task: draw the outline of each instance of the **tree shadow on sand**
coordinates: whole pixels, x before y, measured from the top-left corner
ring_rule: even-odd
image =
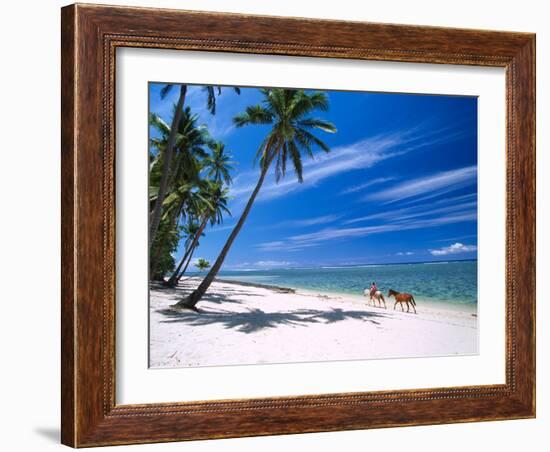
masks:
[[[237,313],[225,310],[208,311],[204,310],[198,314],[187,310],[165,309],[156,311],[167,318],[160,323],[184,323],[191,326],[195,326],[215,324],[221,324],[227,329],[232,329],[244,333],[253,333],[268,328],[274,328],[280,325],[305,326],[313,324],[328,324],[353,319],[364,321],[377,325],[379,324],[378,318],[386,317],[386,314],[358,310],[348,311],[339,308],[335,308],[329,311],[310,309],[303,309],[291,311],[269,313],[258,309],[250,309],[245,312]]]
[[[210,289],[202,298],[203,301],[219,304],[224,303],[236,303],[241,304],[244,300],[241,298],[253,296],[248,292],[242,290],[225,288],[222,290]],[[171,301],[175,304],[191,292],[194,288],[169,287],[158,284],[154,286],[151,286],[151,290],[168,296]],[[232,298],[237,297],[242,299]]]

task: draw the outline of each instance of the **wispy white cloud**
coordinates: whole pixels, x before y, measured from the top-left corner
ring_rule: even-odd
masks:
[[[293,220],[287,220],[265,226],[256,226],[255,229],[266,229],[289,228],[297,228],[315,226],[332,223],[342,218],[343,214],[335,214],[331,215],[327,215]],[[214,226],[208,230],[208,233],[229,231],[235,227],[236,223],[220,226],[218,225]]]
[[[233,229],[234,228],[236,224],[235,223],[233,224],[228,224],[221,226],[217,226],[219,225],[214,226],[209,229],[208,228],[208,233],[221,232]]]
[[[477,237],[477,234],[466,234],[468,235],[463,235],[454,237],[441,239],[436,239],[432,241],[434,242],[449,242],[467,238]]]
[[[333,222],[342,217],[339,215],[326,215],[324,216],[317,217],[306,219],[296,220],[290,221],[291,225],[299,227],[309,226],[328,223]]]
[[[389,188],[369,195],[364,198],[366,200],[372,200],[383,201],[391,203],[423,195],[425,195],[422,199],[428,199],[466,187],[475,185],[477,177],[477,165],[466,167],[429,175],[424,177],[401,183]]]
[[[289,193],[313,187],[325,179],[344,172],[359,169],[369,168],[381,161],[396,155],[388,150],[395,146],[391,139],[385,138],[363,140],[350,145],[334,148],[329,154],[319,154],[315,159],[305,160],[303,164],[304,182],[299,184],[290,169],[285,179],[277,183],[274,176],[270,174],[269,179],[264,184],[257,200],[264,201],[288,195]],[[258,178],[258,171],[250,171],[235,180],[235,184],[231,191],[232,196],[248,195],[254,188]]]
[[[382,161],[402,155],[431,145],[445,143],[462,137],[463,133],[454,133],[447,128],[443,129],[435,127],[434,122],[427,122],[417,126],[385,134],[381,134],[366,138],[351,144],[335,147],[328,153],[318,153],[315,159],[304,160],[303,165],[304,182],[299,184],[290,169],[285,179],[277,183],[273,174],[269,175],[256,201],[263,201],[285,196],[293,192],[314,187],[327,178],[347,172],[370,168]],[[242,197],[241,204],[248,193],[252,192],[258,180],[259,171],[249,171],[240,175],[236,180],[231,190],[231,194],[236,197]],[[384,177],[384,182],[390,180]],[[382,183],[381,177],[377,182]]]
[[[332,215],[327,215],[301,219],[289,220],[282,221],[271,225],[267,226],[267,228],[290,228],[294,227],[294,228],[314,226],[331,223],[336,221],[342,218],[343,214],[330,214]]]
[[[477,250],[477,246],[473,245],[465,245],[459,242],[457,242],[447,247],[445,247],[438,249],[432,249],[428,251],[435,256],[442,256],[452,254],[458,254],[467,252],[471,252]]]
[[[415,254],[414,252],[408,251],[406,252],[397,252],[396,255],[399,256],[410,256]]]
[[[395,177],[380,177],[371,180],[367,182],[353,186],[340,192],[341,195],[355,193],[363,190],[369,187],[377,185],[382,184],[389,181],[395,180]]]
[[[385,224],[358,227],[326,228],[316,232],[290,236],[288,239],[261,243],[257,247],[263,251],[296,251],[316,246],[329,241],[333,242],[336,241],[368,236],[376,234],[408,230],[421,229],[462,222],[473,221],[477,220],[477,213],[474,211],[467,211],[436,218],[420,219],[392,222]]]
[[[438,200],[434,202],[420,204],[409,207],[385,210],[381,212],[375,213],[346,220],[343,224],[352,224],[375,220],[384,220],[401,221],[409,219],[440,214],[451,213],[461,211],[469,211],[474,212],[477,207],[476,193],[465,195]]]

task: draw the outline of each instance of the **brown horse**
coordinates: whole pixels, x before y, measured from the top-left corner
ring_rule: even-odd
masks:
[[[395,300],[394,309],[395,310],[397,303],[400,303],[401,308],[404,313],[403,303],[406,303],[407,307],[407,312],[409,312],[409,302],[413,308],[415,314],[417,313],[415,308],[416,304],[413,295],[406,293],[400,293],[389,288],[388,297],[394,296]]]

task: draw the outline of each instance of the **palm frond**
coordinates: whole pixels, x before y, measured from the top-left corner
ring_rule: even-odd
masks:
[[[209,112],[213,115],[215,115],[216,111],[216,100],[214,88],[213,86],[205,86],[203,89],[206,91],[207,95],[207,108]]]
[[[328,133],[336,133],[337,131],[336,127],[330,122],[322,119],[312,118],[308,118],[298,121],[297,124],[301,127],[310,128],[314,128],[322,130]]]
[[[270,112],[261,105],[256,105],[254,106],[249,106],[243,114],[235,116],[233,119],[233,121],[236,127],[241,127],[247,125],[270,124],[273,120],[273,116],[271,112]]]
[[[164,86],[163,87],[160,92],[160,98],[163,99],[167,96],[174,86],[173,84],[168,84]]]
[[[313,108],[316,109],[323,111],[327,111],[329,107],[328,97],[325,92],[317,91],[309,95],[309,97],[311,101]]]
[[[294,168],[297,177],[299,182],[302,183],[303,181],[303,170],[301,158],[299,150],[294,141],[290,141],[292,142],[288,142],[288,148],[289,152]]]
[[[323,141],[307,130],[303,129],[297,129],[296,136],[297,140],[300,141],[300,144],[307,143],[307,145],[310,149],[314,145],[318,146],[321,149],[326,152],[329,152],[330,150],[329,146]]]
[[[149,118],[149,124],[155,128],[160,134],[166,137],[170,134],[170,127],[158,114],[154,113],[150,113]]]

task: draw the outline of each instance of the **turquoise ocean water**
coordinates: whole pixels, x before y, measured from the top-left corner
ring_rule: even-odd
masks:
[[[477,310],[477,261],[449,261],[451,262],[396,264],[389,264],[337,267],[300,268],[236,271],[221,271],[218,278],[254,283],[265,284],[308,290],[362,296],[364,288],[369,287],[374,280],[378,287],[386,295],[389,288],[402,292],[412,293],[417,301],[460,309]]]

